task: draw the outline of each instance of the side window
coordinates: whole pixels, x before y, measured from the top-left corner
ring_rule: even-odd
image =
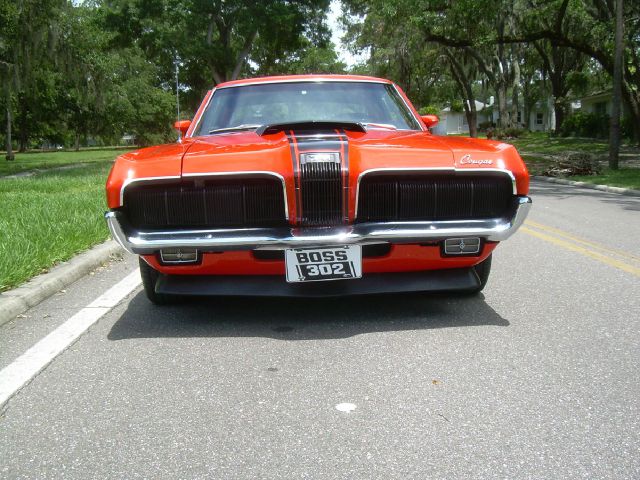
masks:
[[[536,124],[539,125],[543,125],[543,113],[539,112],[540,113],[536,113]]]

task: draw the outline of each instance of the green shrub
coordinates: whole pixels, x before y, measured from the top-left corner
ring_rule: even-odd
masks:
[[[577,112],[568,116],[564,121],[561,128],[561,136],[570,136],[596,138],[606,138],[609,131],[609,116],[605,114],[587,113],[581,112]]]
[[[458,100],[454,100],[451,104],[450,108],[451,112],[455,112],[460,113],[464,111],[464,106],[462,101]]]
[[[478,130],[483,131],[488,131],[491,129],[495,129],[496,126],[494,122],[490,121],[486,121],[484,122],[480,122],[478,125]]]
[[[439,115],[441,110],[441,109],[434,105],[428,105],[421,107],[418,111],[420,115]]]
[[[526,130],[521,128],[515,127],[507,127],[509,128],[500,129],[488,128],[486,132],[487,138],[492,139],[496,139],[501,140],[508,139],[519,138],[526,135]]]
[[[631,141],[636,141],[640,140],[635,138],[635,134],[633,122],[632,118],[627,116],[622,119],[621,124],[621,135],[622,137]]]

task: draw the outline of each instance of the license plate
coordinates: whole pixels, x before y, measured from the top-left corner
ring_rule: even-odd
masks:
[[[361,254],[361,248],[358,244],[349,246],[318,248],[290,249],[285,250],[286,276],[287,282],[301,282],[335,280],[357,278],[362,277]]]

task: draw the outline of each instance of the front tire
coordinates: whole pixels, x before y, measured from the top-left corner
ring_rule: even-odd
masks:
[[[156,293],[155,286],[160,273],[149,265],[139,256],[139,263],[142,282],[146,296],[153,303],[157,305],[164,305],[173,303],[177,300],[175,296],[171,295]]]

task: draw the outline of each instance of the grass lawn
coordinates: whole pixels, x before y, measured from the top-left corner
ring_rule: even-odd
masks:
[[[573,180],[595,184],[599,184],[620,187],[637,189],[640,190],[640,168],[622,168],[616,171],[605,169],[601,175],[587,176],[576,176],[568,177],[569,180]]]
[[[542,132],[530,132],[519,138],[511,139],[505,141],[514,145],[522,154],[541,155],[559,155],[570,152],[586,152],[598,155],[606,155],[608,152],[608,143],[606,140],[577,138],[555,137]]]
[[[592,139],[555,137],[542,132],[530,132],[520,138],[507,140],[516,147],[524,160],[531,174],[539,175],[548,170],[555,158],[559,158],[574,152],[582,152],[591,153],[605,166],[608,158],[608,142],[604,140]],[[620,164],[621,168],[616,172],[605,168],[601,175],[593,176],[578,176],[566,177],[571,180],[582,181],[590,183],[640,189],[640,149],[635,145],[623,144],[621,148]]]
[[[94,160],[92,164],[64,170],[41,172],[29,177],[9,179],[0,179],[0,273],[0,291],[11,288],[88,248],[107,239],[109,235],[103,216],[106,206],[104,187],[114,153],[109,153],[109,161]]]
[[[16,159],[11,162],[4,160],[4,152],[0,159],[0,176],[8,175],[25,171],[37,169],[45,169],[74,164],[92,162],[113,161],[119,155],[131,149],[129,148],[108,148],[104,149],[88,149],[77,151],[62,151],[40,152],[16,153]]]

